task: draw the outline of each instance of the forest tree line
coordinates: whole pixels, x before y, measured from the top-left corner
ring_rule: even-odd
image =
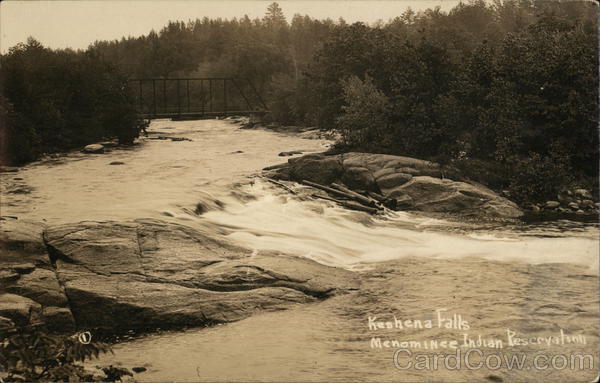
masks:
[[[29,38],[27,43],[18,44],[2,57],[0,72],[0,164],[17,165],[35,160],[46,154],[70,150],[104,139],[117,137],[122,144],[131,144],[138,135],[143,121],[138,119],[133,98],[127,88],[127,79],[116,66],[102,59],[92,51],[54,50],[43,47],[36,39]]]
[[[288,21],[278,3],[271,4],[263,18],[207,19],[171,22],[159,31],[144,36],[94,42],[86,51],[50,50],[33,41],[14,47],[2,60],[3,98],[0,107],[13,121],[13,136],[18,136],[23,146],[37,145],[30,155],[16,159],[28,161],[44,152],[71,148],[118,131],[137,132],[132,96],[123,90],[127,78],[238,77],[249,79],[266,99],[271,119],[280,123],[341,130],[342,139],[335,148],[340,151],[364,151],[414,156],[460,167],[472,177],[496,189],[508,189],[514,199],[522,201],[548,198],[567,185],[597,186],[598,162],[598,112],[597,7],[593,2],[570,2],[523,0],[462,2],[447,13],[437,8],[415,13],[410,9],[386,22],[349,24],[343,20],[320,20],[296,14]],[[89,87],[76,86],[85,77]],[[114,105],[107,100],[118,96]]]

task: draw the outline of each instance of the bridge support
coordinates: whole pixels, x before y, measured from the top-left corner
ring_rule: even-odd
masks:
[[[249,115],[249,123],[251,124],[255,124],[262,123],[267,112],[268,111],[256,111],[254,112],[250,112]]]

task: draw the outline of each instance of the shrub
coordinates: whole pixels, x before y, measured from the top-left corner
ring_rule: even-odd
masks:
[[[76,338],[63,335],[51,335],[36,327],[25,327],[17,329],[13,329],[11,333],[0,336],[0,370],[8,374],[2,379],[7,382],[68,381],[92,381],[92,376],[84,370],[83,366],[77,363],[97,357],[101,353],[112,352],[109,345],[101,342],[91,342],[87,344],[82,343]]]
[[[354,75],[342,82],[345,105],[341,107],[344,113],[337,118],[337,126],[340,130],[342,137],[342,145],[367,151],[382,150],[385,145],[385,141],[388,128],[387,125],[387,110],[389,102],[387,97],[374,85],[372,80],[367,74],[364,81]]]
[[[569,160],[567,156],[556,154],[552,156],[542,156],[537,153],[530,153],[530,157],[517,159],[512,162],[509,190],[511,197],[516,201],[521,203],[526,202],[542,202],[548,200],[554,200],[560,190],[569,186],[574,182],[575,177],[569,164]]]

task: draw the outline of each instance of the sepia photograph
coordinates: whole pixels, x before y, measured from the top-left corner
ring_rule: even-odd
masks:
[[[0,382],[511,382],[578,383],[597,382],[600,374],[599,7],[595,0],[7,0],[0,2]]]

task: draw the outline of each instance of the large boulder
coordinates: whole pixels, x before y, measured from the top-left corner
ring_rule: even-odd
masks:
[[[85,146],[82,150],[83,153],[98,154],[104,153],[104,151],[105,149],[103,145],[99,144],[92,144]]]
[[[9,218],[0,218],[0,293],[9,296],[20,296],[25,300],[34,302],[39,308],[36,319],[48,323],[51,329],[61,331],[72,331],[75,327],[75,323],[71,314],[67,297],[59,283],[42,237],[45,226],[34,222]]]
[[[380,178],[396,173],[403,173],[411,176],[418,175],[441,177],[446,171],[448,176],[460,177],[458,173],[449,169],[443,170],[437,163],[406,157],[380,154],[360,153],[346,153],[338,155],[311,154],[290,159],[287,166],[271,167],[267,170],[274,170],[282,173],[280,178],[287,178],[299,181],[306,180],[323,184],[329,184],[333,182],[345,182],[349,184],[356,183],[358,188],[377,190],[377,183]],[[272,176],[277,177],[277,173],[271,173]]]
[[[516,204],[498,195],[484,186],[426,176],[417,176],[400,186],[387,190],[387,196],[397,199],[407,196],[413,200],[413,208],[420,211],[460,213],[466,215],[482,215],[494,217],[516,218],[523,214]]]
[[[15,265],[31,264],[30,268],[40,267],[50,269],[52,268],[51,264],[46,252],[46,248],[43,242],[42,234],[45,229],[44,225],[39,223],[7,217],[0,217],[0,265],[4,266],[8,264]]]
[[[274,254],[258,255],[187,227],[153,220],[139,220],[131,222],[86,222],[49,228],[44,235],[57,269],[57,274],[69,297],[70,304],[78,325],[88,328],[103,328],[113,331],[191,326],[217,322],[227,322],[242,319],[259,310],[276,310],[301,303],[312,302],[342,291],[355,288],[357,283],[353,273],[340,269],[324,266],[310,260]]]
[[[0,317],[5,318],[2,322],[6,322],[6,318],[14,324],[21,326],[24,326],[38,321],[41,314],[41,306],[33,300],[18,295],[10,294],[0,294]]]
[[[433,162],[407,157],[379,154],[360,153],[347,153],[336,155],[313,154],[290,159],[287,165],[269,169],[267,175],[274,178],[291,180],[300,182],[306,180],[325,185],[333,183],[342,183],[354,190],[375,192],[383,196],[387,205],[398,210],[416,210],[430,212],[438,212],[487,217],[516,218],[523,214],[516,204],[497,194],[484,186],[466,180],[456,169],[441,166]]]
[[[0,313],[2,327],[44,321],[51,330],[67,332],[79,328],[102,328],[110,332],[144,329],[191,326],[242,319],[260,310],[276,310],[302,303],[312,302],[355,287],[354,273],[326,266],[306,259],[273,254],[256,254],[187,227],[153,220],[140,220],[132,222],[85,222],[46,228],[35,223],[13,219],[3,219],[0,234]]]

